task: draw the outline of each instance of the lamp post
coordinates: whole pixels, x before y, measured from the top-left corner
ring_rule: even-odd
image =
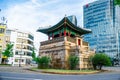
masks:
[[[19,67],[21,67],[22,57],[22,50],[23,42],[21,42],[21,53],[19,54],[20,56],[19,63]]]

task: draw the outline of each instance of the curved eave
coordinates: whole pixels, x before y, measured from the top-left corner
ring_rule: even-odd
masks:
[[[72,29],[76,31],[80,34],[83,35],[81,34],[86,34],[91,33],[93,32],[89,29],[82,28],[78,27],[75,25],[70,21],[69,20],[67,17],[67,25],[69,25]]]
[[[64,17],[60,22],[53,26],[48,28],[40,29],[36,30],[39,32],[43,32],[41,33],[47,34],[59,28],[63,25],[66,24],[72,29],[76,31],[81,35],[93,32],[90,30],[78,27],[75,25],[70,21],[69,20],[67,17]]]
[[[48,34],[50,32],[55,31],[53,30],[57,29],[63,25],[64,25],[64,22],[65,16],[60,22],[53,26],[48,28],[40,29],[36,30],[39,32],[43,32],[41,33]]]

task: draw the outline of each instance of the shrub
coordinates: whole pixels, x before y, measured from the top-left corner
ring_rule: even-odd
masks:
[[[50,62],[50,58],[46,56],[42,56],[44,57],[38,57],[37,56],[36,61],[38,64],[38,68],[39,68],[43,69],[48,68]]]
[[[79,57],[78,57],[75,55],[70,55],[68,59],[69,66],[71,70],[75,69],[77,65],[79,62]]]
[[[91,58],[92,60],[92,62],[94,69],[98,69],[101,70],[102,68],[102,66],[111,66],[111,62],[109,57],[105,54],[102,53],[98,53],[96,54]]]

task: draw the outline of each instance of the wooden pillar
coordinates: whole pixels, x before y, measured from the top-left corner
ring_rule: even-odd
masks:
[[[52,32],[52,39],[54,39],[54,34]]]
[[[48,40],[50,40],[50,35],[48,35]]]
[[[66,35],[66,29],[64,29],[64,38]]]
[[[48,40],[50,40],[50,34],[48,32]]]
[[[63,36],[62,35],[61,31],[60,33],[59,31],[59,37]]]
[[[70,37],[71,33],[69,28],[68,36]]]
[[[59,37],[63,36],[62,35],[62,31],[60,29],[59,31]]]

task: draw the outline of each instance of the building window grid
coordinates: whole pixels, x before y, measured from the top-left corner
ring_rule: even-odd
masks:
[[[112,19],[111,15],[107,15],[106,13],[104,16],[106,16],[106,18],[103,19],[107,20],[107,22],[102,23],[102,25],[106,25],[104,29],[107,29],[107,26],[109,26],[109,24],[108,23],[110,22],[110,19]],[[90,21],[89,19],[88,21],[86,19],[84,19],[85,20],[85,23],[84,26],[86,26],[86,28],[91,28],[92,25],[91,26],[89,26],[90,24],[87,24],[88,21]],[[105,3],[106,4],[106,8],[103,8],[103,9],[106,9],[103,12],[107,9],[107,11],[110,11],[108,4],[110,4],[110,2],[107,1]],[[86,13],[84,14],[85,17],[84,18],[86,18],[89,14],[87,12],[89,11],[87,10],[88,8],[86,8],[84,7],[84,12],[86,12]],[[108,33],[108,30],[110,32],[109,28],[107,31],[101,30],[101,31],[104,34]],[[116,42],[111,40],[111,42],[109,42],[109,44],[116,44]],[[113,48],[116,48],[116,45],[109,46],[110,49],[113,46]],[[90,40],[91,38],[89,38],[85,40]],[[91,9],[95,9],[92,6]],[[94,15],[94,13],[91,13],[92,15]],[[91,24],[95,22],[91,22]],[[98,34],[99,32],[95,33]],[[107,12],[107,13],[110,13],[110,12]],[[111,24],[112,24],[112,21],[111,21]],[[117,25],[119,25],[118,23]],[[111,17],[111,18],[108,17]],[[89,7],[91,6],[91,5]],[[99,4],[99,3],[98,3]],[[96,4],[97,5],[97,4]],[[93,6],[93,5],[92,5]],[[105,5],[104,5],[105,6]],[[102,10],[102,9],[101,10]],[[86,11],[87,11],[87,12]],[[91,11],[90,12],[91,12]],[[88,15],[87,14],[88,14]],[[94,25],[94,24],[93,24]],[[111,25],[110,25],[111,26]],[[111,30],[112,31],[112,30]],[[110,39],[109,40],[110,40]],[[114,50],[113,51],[114,51]]]

